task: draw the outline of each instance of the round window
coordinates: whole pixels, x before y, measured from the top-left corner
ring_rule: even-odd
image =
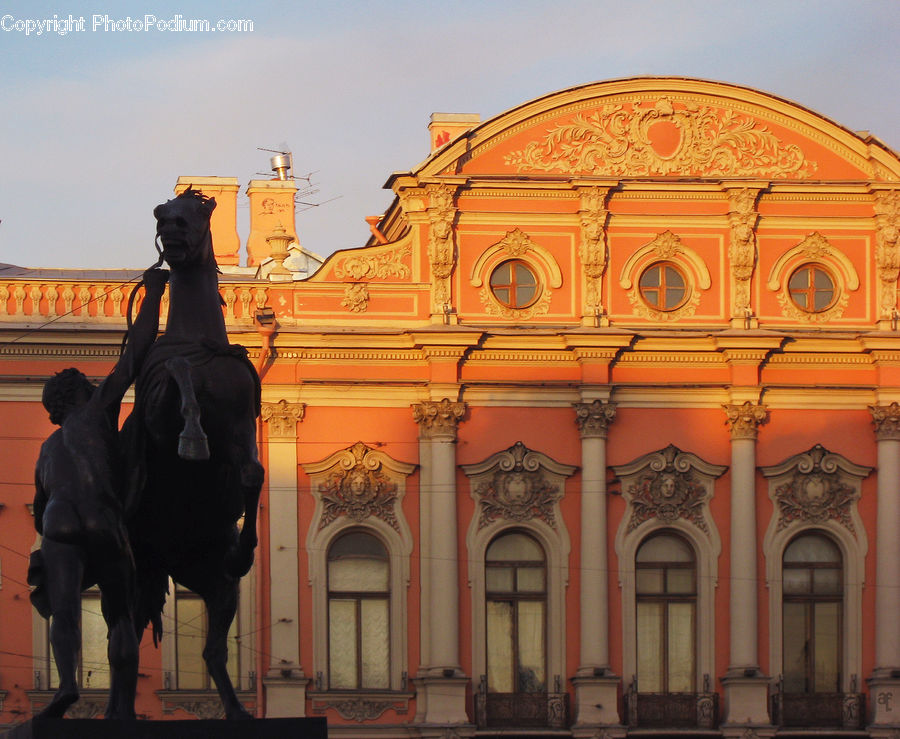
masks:
[[[490,275],[490,287],[493,295],[504,307],[512,309],[521,309],[529,307],[537,300],[540,290],[538,279],[531,267],[521,260],[509,260],[498,265]]]
[[[835,283],[831,275],[822,266],[813,264],[805,264],[796,269],[789,278],[788,287],[790,296],[795,305],[804,311],[811,313],[823,312],[828,309],[834,304],[836,295]]]
[[[665,311],[672,311],[682,306],[688,297],[688,285],[683,273],[677,266],[668,262],[659,262],[651,265],[643,271],[640,277],[639,286],[641,296],[648,306],[656,310]]]

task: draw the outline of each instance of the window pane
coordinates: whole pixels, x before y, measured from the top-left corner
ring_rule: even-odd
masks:
[[[813,589],[816,594],[823,595],[831,594],[838,595],[843,593],[841,571],[837,569],[815,569],[813,572]]]
[[[333,592],[337,591],[352,592],[386,592],[389,587],[389,566],[387,561],[361,557],[345,557],[340,559],[329,561],[329,589]]]
[[[839,664],[840,654],[840,617],[841,607],[839,603],[816,603],[814,607],[815,626],[814,687],[815,692],[836,692],[840,691],[839,680],[840,668]]]
[[[788,595],[808,594],[811,592],[810,577],[810,570],[806,568],[787,568],[783,570],[783,594]]]
[[[534,274],[524,265],[518,262],[515,266],[515,270],[516,280],[519,285],[533,287],[536,283]]]
[[[823,536],[814,534],[801,536],[791,542],[785,551],[784,562],[789,563],[830,563],[841,564],[842,558],[839,549],[831,540]]]
[[[641,274],[639,283],[641,287],[659,287],[661,271],[659,267],[651,267]]]
[[[789,279],[789,290],[806,290],[809,286],[809,275],[806,269],[801,268],[794,272]]]
[[[660,535],[647,539],[641,546],[637,554],[636,562],[694,562],[693,550],[683,539],[674,536]]]
[[[817,289],[831,290],[833,288],[833,284],[831,278],[825,271],[818,269],[813,269],[814,279],[814,284]]]
[[[815,292],[814,299],[814,310],[819,311],[825,310],[831,303],[833,298],[833,290],[826,290],[822,289]]]
[[[81,661],[81,687],[88,689],[109,688],[110,678],[107,650],[107,638],[108,630],[101,612],[101,606],[99,597],[83,597],[82,602],[81,624],[82,638]]]
[[[517,590],[520,592],[544,592],[544,572],[543,568],[529,567],[520,567],[516,569],[517,575]]]
[[[518,677],[518,691],[527,693],[542,692],[546,689],[544,659],[544,603],[540,601],[518,601],[518,640],[519,654]]]
[[[332,689],[357,689],[357,646],[356,601],[332,599],[329,602],[329,684]]]
[[[363,599],[361,603],[362,653],[362,676],[361,687],[375,689],[390,689],[389,666],[389,612],[387,599]]]
[[[668,613],[668,692],[692,692],[694,688],[694,661],[695,657],[694,640],[694,603],[670,603]]]
[[[498,287],[493,290],[495,295],[500,302],[506,305],[510,305],[510,290],[508,287],[500,288]]]
[[[807,607],[805,603],[797,603],[785,602],[783,613],[783,666],[784,688],[786,692],[806,692],[806,654],[808,646],[807,621],[806,615]]]
[[[498,266],[492,273],[490,279],[491,286],[504,285],[508,286],[511,281],[511,264],[507,262]]]
[[[503,692],[510,693],[514,691],[513,668],[513,622],[512,618],[513,610],[512,603],[501,601],[487,601],[487,668],[488,690],[492,692]]]
[[[638,686],[639,692],[660,692],[664,691],[663,658],[663,641],[662,637],[664,604],[654,602],[637,604],[637,654]]]
[[[655,568],[642,569],[636,569],[636,586],[638,594],[655,594],[664,592],[664,570]]]
[[[532,285],[519,285],[516,289],[516,307],[525,307],[533,300],[536,288]]]
[[[486,554],[486,561],[527,561],[544,562],[544,551],[539,544],[529,536],[518,533],[512,533],[501,536],[493,541],[488,548]]]
[[[514,592],[514,572],[513,568],[507,567],[488,567],[486,570],[486,590],[489,592]]]
[[[694,573],[693,569],[679,568],[672,568],[667,570],[667,592],[675,594],[689,594],[695,592],[694,579]]]
[[[684,281],[681,275],[673,268],[667,266],[665,270],[667,287],[672,288],[677,288],[681,291],[683,291],[684,285]]]
[[[176,619],[177,689],[205,689],[207,685],[206,665],[202,657],[205,640],[204,605],[200,598],[182,595],[176,597]]]

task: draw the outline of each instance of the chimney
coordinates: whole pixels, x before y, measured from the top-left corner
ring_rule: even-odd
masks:
[[[239,265],[240,241],[237,229],[237,195],[239,187],[237,177],[217,177],[213,176],[197,177],[179,176],[175,188],[176,197],[190,187],[206,196],[216,198],[216,207],[212,214],[210,221],[215,257],[218,265]]]
[[[251,180],[246,191],[249,198],[250,218],[250,232],[247,242],[248,266],[257,266],[270,256],[271,246],[266,240],[279,226],[298,243],[295,222],[295,211],[294,196],[298,189],[292,179],[274,179],[272,180]]]
[[[474,114],[433,113],[430,118],[429,129],[431,144],[431,153],[433,153],[480,123],[480,115]]]

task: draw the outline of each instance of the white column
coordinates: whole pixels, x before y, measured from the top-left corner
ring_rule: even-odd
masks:
[[[873,725],[895,727],[900,725],[900,619],[900,512],[900,406],[895,402],[887,406],[871,406],[877,443],[877,506],[876,539],[875,616],[875,667],[868,681],[871,696],[870,700],[873,711]]]
[[[268,427],[268,497],[269,589],[272,626],[269,647],[269,667],[263,682],[266,689],[266,717],[287,717],[304,715],[306,680],[300,662],[298,501],[297,476],[297,424],[303,417],[305,405],[282,400],[277,403],[263,403],[262,416]]]
[[[428,516],[419,523],[422,534],[428,536],[428,559],[421,564],[422,579],[429,581],[422,600],[423,643],[427,643],[427,655],[423,655],[423,669],[417,680],[425,706],[424,722],[431,724],[454,724],[469,723],[465,708],[465,689],[468,681],[461,670],[459,654],[459,565],[456,484],[456,429],[466,410],[466,404],[445,399],[439,402],[423,402],[412,406],[414,419],[420,425],[420,461],[431,467],[420,476],[423,481],[428,480],[429,488],[420,490],[420,498],[428,495],[429,503],[421,513]]]
[[[725,688],[725,723],[769,724],[768,699],[768,680],[759,671],[758,642],[758,602],[756,500],[756,442],[759,426],[767,420],[767,408],[747,401],[740,405],[724,405],[731,435],[730,610],[730,657],[728,671],[722,681]]]
[[[607,595],[609,582],[607,549],[606,444],[609,424],[615,416],[615,408],[613,404],[596,400],[591,403],[575,404],[576,419],[581,435],[582,452],[581,467],[581,585],[580,593],[581,639],[579,674],[594,674],[597,669],[606,670],[609,666],[608,600]]]
[[[576,420],[581,436],[582,449],[581,468],[581,503],[580,650],[579,667],[572,681],[575,687],[575,726],[581,728],[620,724],[617,695],[620,680],[609,668],[609,614],[608,591],[610,577],[607,552],[606,445],[609,425],[615,416],[615,404],[595,400],[590,403],[575,403]]]

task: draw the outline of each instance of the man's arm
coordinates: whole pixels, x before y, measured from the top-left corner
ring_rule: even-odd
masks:
[[[154,268],[146,270],[143,278],[146,291],[137,316],[128,334],[125,349],[119,361],[109,376],[102,382],[97,391],[98,399],[104,406],[119,403],[127,390],[136,377],[158,333],[160,304],[169,274],[168,270]]]
[[[33,505],[34,525],[37,533],[43,535],[43,515],[48,501],[48,497],[40,479],[39,469],[41,461],[39,458],[38,467],[35,471],[35,495]]]

